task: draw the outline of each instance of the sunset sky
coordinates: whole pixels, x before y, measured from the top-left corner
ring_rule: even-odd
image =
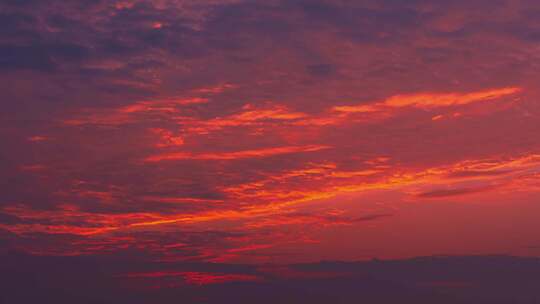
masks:
[[[485,255],[540,256],[540,6],[537,0],[366,0],[361,1],[287,0],[100,0],[5,0],[0,2],[0,249],[47,257],[97,257],[118,256],[150,263],[223,263],[251,265],[408,258],[438,255]],[[209,279],[201,272],[142,272],[129,269],[113,274],[117,279],[181,275],[187,282],[259,280],[256,275],[220,272]]]

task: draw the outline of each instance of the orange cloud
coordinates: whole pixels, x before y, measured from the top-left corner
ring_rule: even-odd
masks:
[[[11,215],[25,221],[10,225],[0,224],[0,227],[16,234],[22,234],[36,232],[51,234],[68,234],[85,236],[105,233],[116,230],[120,227],[128,225],[132,223],[160,218],[150,213],[104,214],[91,213],[82,211],[75,205],[63,205],[54,210],[37,210],[26,207],[22,205],[10,206],[0,209],[3,213]]]
[[[242,219],[266,216],[275,216],[280,214],[290,207],[306,202],[331,198],[340,194],[376,190],[404,189],[411,186],[427,186],[432,187],[438,184],[446,184],[448,180],[448,175],[464,168],[475,168],[484,167],[483,170],[498,170],[502,168],[514,168],[518,171],[529,170],[539,170],[540,157],[536,153],[512,159],[500,160],[492,162],[481,160],[462,162],[445,167],[429,168],[421,171],[405,172],[392,172],[373,181],[365,180],[361,174],[357,175],[351,174],[348,179],[336,178],[341,174],[333,174],[331,169],[321,176],[319,170],[288,173],[282,176],[289,177],[305,175],[308,177],[302,185],[312,184],[315,186],[298,189],[284,181],[276,187],[268,187],[269,181],[261,181],[233,189],[225,190],[234,196],[230,198],[255,200],[267,203],[246,207],[239,210],[223,210],[191,215],[164,217],[161,220],[131,224],[132,227],[144,227],[167,224],[182,223],[188,224],[193,223],[227,219]],[[490,190],[499,189],[499,187],[491,187],[483,190]],[[491,182],[493,177],[487,176],[487,183]],[[418,195],[419,191],[413,191],[414,195]]]
[[[392,107],[399,107],[412,106],[420,108],[426,108],[443,107],[461,105],[482,101],[487,101],[503,97],[520,92],[520,88],[512,87],[482,91],[463,94],[458,93],[438,94],[428,94],[397,95],[391,97],[383,102],[384,105]]]
[[[380,172],[375,169],[368,169],[353,171],[338,171],[336,165],[330,163],[312,166],[304,169],[291,170],[280,175],[270,176],[264,179],[223,189],[228,194],[226,202],[257,202],[257,204],[221,204],[218,208],[190,214],[162,213],[158,211],[150,211],[145,213],[105,214],[84,212],[72,205],[65,205],[56,210],[35,210],[20,206],[4,207],[2,212],[25,221],[0,227],[17,234],[36,232],[51,234],[95,235],[121,230],[145,230],[155,226],[170,224],[180,224],[187,225],[205,222],[224,220],[250,220],[263,217],[273,217],[283,224],[292,224],[312,221],[312,218],[282,216],[293,211],[300,204],[323,199],[329,199],[341,194],[355,192],[359,193],[374,190],[399,190],[419,198],[441,198],[479,192],[508,189],[513,191],[525,189],[536,189],[540,170],[540,155],[532,153],[512,158],[499,158],[462,161],[448,166],[419,169],[395,168]],[[216,159],[226,159],[270,155],[325,148],[320,146],[306,147],[286,147],[270,149],[225,153]],[[179,198],[161,197],[162,201],[172,203],[198,202]],[[388,162],[387,158],[381,157],[373,160],[364,162],[372,167],[378,167],[380,162]],[[83,192],[87,196],[109,198],[108,193],[95,192]],[[344,220],[330,216],[328,220],[340,222]],[[344,223],[357,221],[361,219],[350,219]],[[146,197],[152,199],[160,201],[160,197]],[[211,153],[210,159],[215,159],[215,155]],[[499,185],[502,187],[489,187],[493,185]]]
[[[224,91],[234,89],[238,87],[238,86],[233,84],[227,83],[223,83],[225,84],[221,84],[213,86],[201,88],[194,90],[194,92],[208,94],[218,94],[224,92]]]
[[[155,162],[169,160],[195,159],[198,160],[230,160],[246,158],[266,157],[271,156],[284,154],[308,152],[313,152],[330,148],[329,146],[315,145],[308,146],[292,146],[272,148],[252,150],[248,150],[233,152],[211,153],[194,154],[187,152],[180,152],[160,154],[148,157],[144,161],[151,162]]]
[[[333,108],[334,111],[346,113],[367,113],[372,112],[385,111],[392,108],[411,107],[426,109],[441,107],[446,107],[460,105],[464,105],[477,102],[493,100],[517,93],[522,89],[515,87],[502,88],[475,92],[467,93],[425,93],[401,95],[394,95],[383,101],[372,104],[365,105],[341,106],[337,106]],[[441,118],[437,116],[434,120]]]
[[[89,124],[118,125],[144,121],[144,115],[150,115],[150,117],[156,117],[174,119],[185,106],[208,103],[209,99],[200,97],[187,97],[185,98],[180,97],[176,98],[168,98],[151,100],[139,101],[127,105],[111,109],[96,109],[90,108],[81,110],[78,117],[65,120],[62,122],[67,125],[85,125]]]
[[[159,112],[177,112],[176,105],[186,105],[206,103],[209,102],[207,98],[194,97],[192,98],[174,98],[157,100],[141,101],[118,109],[119,112],[125,113],[148,112],[156,111]]]
[[[232,115],[206,120],[201,120],[181,121],[188,126],[185,128],[187,132],[202,134],[206,134],[220,130],[228,127],[251,126],[260,126],[266,124],[272,124],[272,122],[278,122],[281,124],[288,122],[295,124],[309,117],[305,113],[290,111],[287,107],[276,105],[268,107],[256,108],[248,104],[243,107],[241,112]]]
[[[155,145],[159,148],[168,147],[180,146],[184,145],[184,139],[180,136],[176,136],[170,131],[165,129],[157,128],[151,128],[150,131],[158,136],[159,142]]]

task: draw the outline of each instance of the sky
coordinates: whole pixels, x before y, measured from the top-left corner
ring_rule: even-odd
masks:
[[[536,0],[365,0],[361,1],[289,0],[98,0],[3,0],[0,5],[0,246],[3,252],[17,252],[40,257],[97,257],[119,256],[139,261],[171,263],[226,263],[255,265],[408,258],[443,255],[506,255],[537,258],[540,254],[540,138],[540,88],[540,6]]]

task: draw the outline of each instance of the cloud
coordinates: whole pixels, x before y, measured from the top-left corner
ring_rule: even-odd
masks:
[[[136,252],[146,259],[206,261],[311,258],[356,258],[380,254],[427,250],[425,244],[415,243],[424,229],[402,231],[410,246],[383,246],[390,237],[384,234],[414,207],[406,201],[419,198],[451,198],[492,201],[490,210],[505,211],[502,201],[527,202],[532,215],[538,187],[538,97],[537,14],[534,1],[329,1],[145,0],[123,1],[6,1],[0,2],[0,81],[2,88],[0,171],[0,229],[10,231],[10,245],[30,252],[97,255],[123,251]],[[344,240],[354,236],[363,245],[338,252],[335,234]],[[452,210],[428,203],[433,222]],[[488,215],[478,213],[476,222],[489,221]],[[488,232],[474,227],[469,227],[485,237]],[[489,185],[503,185],[495,192]],[[454,244],[448,239],[436,243]]]
[[[337,106],[333,108],[336,112],[355,113],[384,111],[387,109],[407,107],[413,107],[423,109],[428,109],[453,106],[464,105],[477,102],[494,100],[500,98],[520,92],[521,89],[513,87],[474,92],[462,94],[463,93],[441,93],[401,95],[395,95],[381,102],[372,104],[365,104],[353,106]]]
[[[314,152],[330,148],[329,146],[311,145],[313,146],[295,146],[271,148],[254,150],[248,150],[233,152],[213,153],[195,154],[180,152],[176,152],[151,156],[145,159],[146,162],[155,162],[169,160],[181,160],[185,159],[206,160],[232,160],[246,158],[266,157],[285,154],[295,153]]]

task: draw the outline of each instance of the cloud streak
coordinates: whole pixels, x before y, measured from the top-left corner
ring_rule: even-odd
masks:
[[[278,155],[294,153],[314,152],[330,148],[329,146],[312,145],[310,146],[297,146],[281,147],[253,150],[248,150],[232,152],[215,153],[193,154],[180,152],[165,154],[151,156],[145,159],[146,162],[155,162],[169,160],[196,159],[194,160],[231,160],[247,158],[268,157]]]

